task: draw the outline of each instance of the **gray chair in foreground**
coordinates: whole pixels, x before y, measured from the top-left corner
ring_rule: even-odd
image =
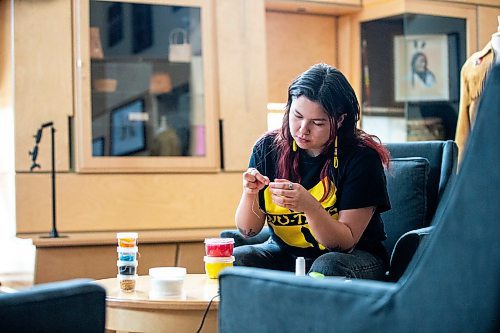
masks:
[[[394,143],[387,145],[392,157],[390,169],[386,171],[388,191],[391,202],[392,209],[382,214],[386,232],[388,237],[385,244],[391,256],[391,262],[387,277],[388,281],[395,281],[400,278],[419,245],[430,232],[429,226],[437,207],[446,187],[452,180],[456,172],[457,156],[457,145],[452,141],[427,141],[423,142]],[[221,237],[235,238],[235,246],[261,243],[267,240],[270,234],[267,226],[257,236],[250,238],[243,237],[236,229],[222,231]]]
[[[105,300],[106,294],[104,288],[88,279],[77,279],[37,285],[31,288],[8,294],[0,294],[0,332],[11,332],[20,333],[24,332],[51,333],[103,333],[105,329]]]
[[[419,247],[408,268],[396,283],[364,280],[347,281],[333,278],[317,279],[309,277],[296,277],[291,273],[242,267],[226,268],[219,277],[220,290],[219,327],[221,333],[238,332],[473,332],[500,332],[500,248],[498,244],[500,229],[498,219],[500,215],[500,155],[497,147],[500,137],[500,65],[491,70],[460,171],[441,199],[432,223],[436,227],[423,245]]]

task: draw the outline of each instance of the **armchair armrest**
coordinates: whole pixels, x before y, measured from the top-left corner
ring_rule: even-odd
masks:
[[[394,282],[398,280],[406,270],[416,251],[419,246],[435,227],[433,225],[428,227],[412,230],[402,235],[396,243],[390,259],[390,269],[387,276],[388,280]]]
[[[220,333],[241,332],[328,332],[334,327],[337,332],[359,332],[384,331],[384,316],[380,316],[380,311],[396,289],[395,284],[385,282],[366,280],[348,280],[341,278],[333,278],[315,279],[309,276],[297,277],[293,273],[245,267],[232,267],[224,270],[219,277],[220,294],[219,313],[219,329]]]
[[[255,236],[251,237],[245,237],[236,229],[225,230],[220,233],[220,236],[224,238],[233,238],[235,241],[234,246],[236,247],[244,245],[248,245],[259,244],[264,242],[270,237],[270,233],[269,229],[266,225],[260,232],[260,233]]]

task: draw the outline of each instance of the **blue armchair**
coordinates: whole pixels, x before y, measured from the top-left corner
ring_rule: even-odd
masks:
[[[435,213],[438,203],[441,198],[446,187],[456,173],[457,155],[457,145],[452,141],[428,141],[422,142],[396,143],[387,145],[392,157],[390,169],[386,172],[388,191],[391,202],[392,209],[382,214],[388,238],[384,243],[391,255],[390,269],[387,273],[387,280],[396,281],[401,276],[419,245],[430,232],[429,225]],[[270,234],[268,227],[265,227],[256,237],[246,238],[236,230],[226,230],[221,233],[221,237],[235,238],[235,246],[261,243],[267,240]]]
[[[470,137],[461,169],[456,178],[447,188],[438,206],[432,222],[434,230],[419,248],[402,277],[396,283],[365,280],[344,280],[336,278],[315,279],[310,277],[296,277],[292,273],[243,267],[228,268],[219,275],[220,292],[219,317],[219,328],[221,333],[236,332],[471,332],[500,332],[500,248],[498,244],[500,208],[499,204],[500,192],[500,155],[495,147],[500,140],[500,65],[491,70],[479,108],[475,125]]]
[[[20,333],[24,332],[53,333],[59,332],[64,333],[70,332],[75,333],[103,333],[105,329],[105,300],[106,294],[104,288],[86,279],[77,279],[37,285],[31,288],[14,293],[0,294],[0,332],[13,332]]]

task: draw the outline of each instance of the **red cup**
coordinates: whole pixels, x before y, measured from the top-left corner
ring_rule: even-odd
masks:
[[[234,247],[234,238],[206,238],[205,241],[205,247],[206,255],[210,257],[228,257],[232,256]]]

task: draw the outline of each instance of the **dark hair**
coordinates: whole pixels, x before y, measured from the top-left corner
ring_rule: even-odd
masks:
[[[291,84],[288,89],[288,98],[283,119],[282,127],[277,132],[275,142],[279,155],[277,169],[277,177],[291,180],[299,183],[301,179],[299,172],[298,153],[292,151],[293,138],[290,132],[289,123],[289,116],[292,99],[302,96],[321,105],[327,114],[330,124],[330,137],[323,151],[328,157],[320,175],[325,191],[321,201],[327,197],[330,190],[329,183],[326,179],[330,179],[335,182],[333,168],[334,145],[336,137],[338,137],[339,160],[341,157],[342,151],[350,146],[366,146],[375,150],[378,154],[384,167],[388,167],[390,156],[388,151],[376,136],[368,134],[355,126],[360,117],[360,107],[353,89],[343,74],[337,69],[329,65],[320,63],[313,66],[298,76]],[[342,114],[345,114],[341,127],[337,130],[337,124]]]
[[[425,68],[427,71],[427,66],[428,62],[427,57],[423,52],[417,52],[412,56],[411,65],[412,71],[415,72],[415,68],[416,62],[419,57],[423,57],[425,61]]]
[[[427,67],[428,63],[428,60],[426,55],[422,52],[417,52],[412,56],[411,65],[412,74],[411,81],[413,87],[415,84],[414,80],[415,82],[414,74],[418,75],[423,82],[427,82],[425,76],[428,69]],[[416,62],[418,58],[420,58],[421,57],[424,59],[425,63],[424,72],[417,72],[416,69]]]

